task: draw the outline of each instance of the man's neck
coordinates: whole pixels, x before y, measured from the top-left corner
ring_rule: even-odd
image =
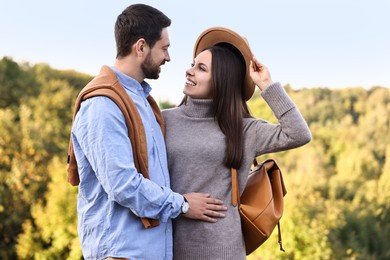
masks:
[[[116,59],[114,65],[114,66],[117,70],[130,77],[136,80],[141,84],[144,80],[143,74],[140,66],[137,62],[136,60],[131,59],[131,57],[127,57],[118,59]]]

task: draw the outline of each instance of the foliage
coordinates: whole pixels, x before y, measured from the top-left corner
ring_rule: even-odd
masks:
[[[286,85],[286,90],[298,106],[309,125],[314,139],[310,144],[294,150],[261,156],[259,160],[271,157],[276,159],[281,167],[288,193],[285,198],[285,212],[280,224],[285,252],[279,252],[276,229],[269,240],[247,259],[390,259],[390,250],[388,246],[390,239],[390,111],[390,90],[385,87],[332,89],[318,88],[295,90]],[[54,70],[44,63],[32,66],[27,63],[17,63],[5,56],[0,63],[0,259],[82,259],[77,233],[76,197],[77,189],[66,183],[66,155],[74,101],[78,92],[92,77],[73,71]],[[252,114],[273,123],[277,122],[271,110],[257,92],[249,102]],[[174,106],[167,101],[159,105],[165,109]]]
[[[47,64],[39,64],[32,66],[26,63],[18,64],[8,58],[3,58],[0,62],[0,129],[0,185],[0,259],[16,259],[16,243],[18,236],[36,227],[33,210],[37,205],[44,204],[53,197],[46,197],[48,184],[52,181],[49,166],[54,157],[60,157],[65,163],[66,157],[66,151],[73,106],[78,90],[91,79],[91,76],[69,71],[62,71],[51,69]],[[34,241],[40,237],[41,233],[33,233],[29,238],[25,237],[25,241]],[[62,179],[66,179],[64,172]]]
[[[0,108],[8,108],[16,107],[22,102],[33,96],[36,96],[39,92],[39,86],[35,79],[34,73],[30,68],[28,64],[24,63],[20,65],[7,57],[5,57],[0,60],[0,91],[1,95],[0,102]]]
[[[313,134],[313,141],[308,145],[291,151],[264,156],[276,158],[282,168],[288,192],[285,198],[285,212],[281,222],[285,253],[278,252],[276,230],[271,238],[248,259],[388,259],[390,255],[388,246],[389,236],[389,220],[390,178],[389,174],[390,160],[390,115],[390,89],[376,87],[367,91],[361,88],[339,89],[335,90],[325,89],[306,89],[295,91],[288,89],[289,94],[299,107]],[[268,109],[264,113],[267,120],[271,120]],[[256,103],[261,102],[255,98]],[[258,115],[263,111],[257,111]]]
[[[16,250],[17,254],[20,259],[81,259],[81,252],[77,232],[77,220],[76,209],[77,189],[68,185],[64,185],[64,178],[63,171],[66,167],[66,164],[56,156],[49,166],[48,171],[52,178],[48,185],[48,190],[45,195],[46,201],[40,200],[31,208],[31,212],[34,222],[27,220],[23,225],[24,234],[19,235]]]

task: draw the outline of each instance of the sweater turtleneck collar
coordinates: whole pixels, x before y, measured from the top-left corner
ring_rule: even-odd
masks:
[[[186,115],[190,117],[201,118],[208,118],[213,117],[212,108],[212,99],[194,99],[190,97],[187,97],[187,103],[182,105],[181,108]]]

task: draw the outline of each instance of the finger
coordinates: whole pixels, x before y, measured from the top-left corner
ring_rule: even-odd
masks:
[[[216,218],[213,218],[206,215],[203,215],[202,220],[208,222],[214,223],[218,221]]]
[[[197,193],[202,197],[209,198],[211,195],[207,193]]]
[[[207,217],[221,218],[225,217],[225,214],[217,211],[207,210],[209,211],[206,211],[204,215],[209,216]]]
[[[260,62],[259,61],[255,56],[254,57],[253,55],[253,60],[255,63],[257,67],[261,67],[264,65]]]
[[[206,200],[207,204],[223,205],[225,203],[221,200],[212,198],[210,198]]]
[[[208,204],[207,207],[208,210],[219,211],[227,211],[227,207],[225,206],[216,205],[212,204]]]
[[[256,71],[257,69],[257,67],[255,63],[251,60],[250,62],[250,66],[249,67],[250,73],[252,73]]]

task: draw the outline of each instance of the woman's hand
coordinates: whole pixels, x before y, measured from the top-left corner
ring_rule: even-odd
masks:
[[[254,57],[253,56],[253,60],[251,60],[249,68],[250,74],[250,76],[255,84],[263,91],[264,90],[273,83],[271,77],[270,73],[267,67],[262,64]]]

